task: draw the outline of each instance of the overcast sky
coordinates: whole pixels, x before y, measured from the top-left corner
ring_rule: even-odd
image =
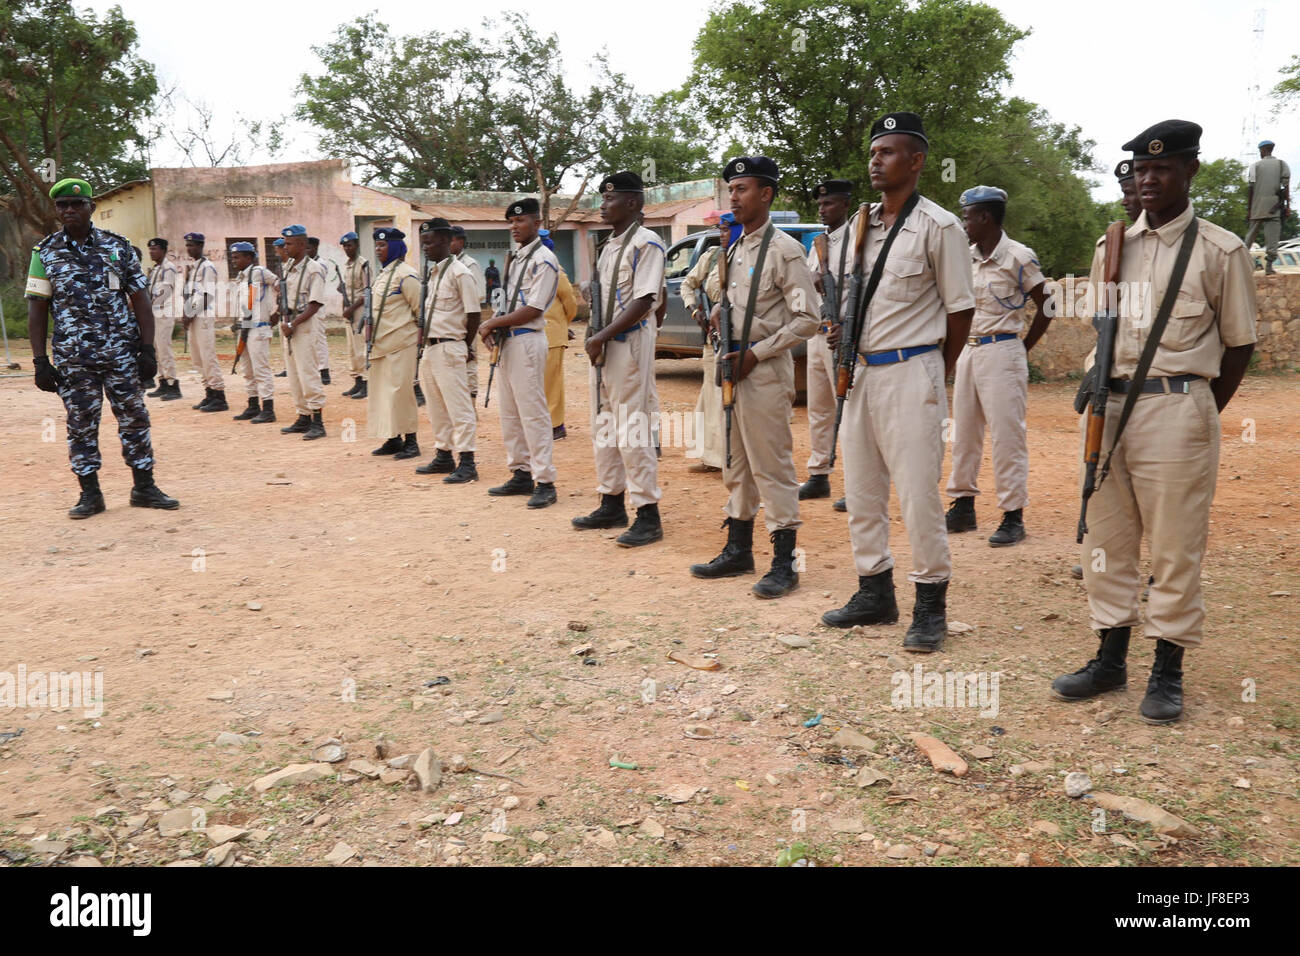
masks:
[[[1247,138],[1243,125],[1251,105],[1249,86],[1258,78],[1262,90],[1257,106],[1260,137],[1277,140],[1277,154],[1300,164],[1300,108],[1275,117],[1265,96],[1289,56],[1300,51],[1300,4],[1291,0],[1247,0],[1239,5],[1218,0],[1088,0],[1084,3],[1045,3],[1041,0],[991,0],[1009,21],[1033,32],[1015,48],[1011,92],[1044,106],[1056,121],[1079,125],[1097,143],[1097,157],[1108,168],[1121,158],[1120,145],[1152,123],[1172,117],[1194,120],[1205,128],[1202,158],[1245,157]],[[310,48],[328,41],[338,25],[372,9],[398,33],[483,28],[486,20],[506,9],[526,9],[536,29],[559,34],[567,73],[586,78],[590,54],[606,46],[614,68],[625,73],[640,92],[660,92],[680,85],[690,70],[692,41],[708,12],[701,0],[663,0],[644,8],[636,21],[607,4],[578,0],[540,5],[488,0],[458,4],[373,1],[370,5],[333,0],[294,4],[177,8],[143,0],[119,0],[140,31],[140,53],[155,64],[162,78],[214,107],[218,117],[228,120],[237,112],[274,118],[291,112],[298,76],[318,69]],[[298,125],[280,161],[320,158],[314,133]],[[180,152],[164,145],[156,150],[156,165],[184,165]],[[1254,25],[1257,11],[1266,11],[1260,57],[1256,57]],[[105,0],[90,0],[89,5],[101,12],[114,4]]]

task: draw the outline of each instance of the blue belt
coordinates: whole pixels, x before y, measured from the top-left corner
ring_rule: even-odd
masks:
[[[253,325],[254,328],[266,327],[270,327],[270,322],[258,322]]]
[[[871,366],[887,365],[901,362],[922,354],[939,349],[937,344],[868,354],[859,354],[859,363]]]
[[[1019,337],[1016,333],[999,333],[990,335],[976,336],[969,336],[966,343],[971,346],[976,346],[1015,339]]]
[[[645,328],[648,324],[648,319],[643,319],[641,322],[624,332],[613,336],[613,341],[626,342],[630,334],[635,331]]]
[[[509,336],[517,336],[538,331],[538,330],[530,328],[513,328],[508,333]]]

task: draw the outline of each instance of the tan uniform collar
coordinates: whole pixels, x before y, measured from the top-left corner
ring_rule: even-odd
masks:
[[[742,233],[739,242],[750,244],[761,241],[763,235],[771,224],[770,216],[764,224],[749,233]]]
[[[982,256],[977,243],[971,243],[970,247],[974,256],[979,262],[1000,261],[1008,246],[1008,237],[1004,229],[1000,233],[999,239],[990,253],[987,257]]]
[[[1181,238],[1183,233],[1195,216],[1193,204],[1189,201],[1187,208],[1174,219],[1160,227],[1153,229],[1147,224],[1147,210],[1143,210],[1138,219],[1129,230],[1129,235],[1133,237],[1153,233],[1166,245],[1172,245]]]

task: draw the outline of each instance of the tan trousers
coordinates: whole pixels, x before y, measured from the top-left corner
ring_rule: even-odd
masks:
[[[417,348],[413,342],[409,347],[381,357],[372,355],[367,390],[368,432],[370,436],[386,439],[416,433],[418,429],[418,408],[414,390]]]
[[[983,455],[983,443],[986,423],[991,439],[993,469],[999,509],[1012,512],[1026,507],[1029,463],[1026,427],[1028,373],[1027,355],[1019,338],[963,348],[957,363],[953,396],[952,467],[946,493],[953,498],[979,495],[977,479]]]
[[[478,391],[479,378],[478,371],[478,358],[477,353],[481,346],[481,339],[476,344],[476,353],[473,360],[467,360],[465,369],[467,382],[472,397],[477,395]]]
[[[329,366],[329,352],[326,331],[325,320],[323,316],[314,317],[316,328],[313,334],[313,349],[319,370],[327,370]]]
[[[847,397],[842,425],[846,498],[851,542],[858,576],[870,576],[892,569],[895,561],[888,547],[890,482],[895,483],[912,552],[913,570],[908,577],[912,583],[937,583],[950,579],[951,566],[943,506],[938,488],[941,477],[944,444],[942,432],[947,409],[942,353],[936,350],[891,365],[856,367],[853,386]]]
[[[699,433],[694,436],[695,454],[704,464],[721,469],[724,464],[724,444],[721,390],[715,382],[716,368],[715,356],[711,346],[705,342],[702,358],[703,381],[695,408],[695,421],[699,426]]]
[[[730,495],[725,510],[732,519],[754,520],[761,503],[764,508],[766,528],[769,532],[800,527],[798,485],[793,458],[793,446],[789,417],[795,395],[793,357],[786,351],[756,365],[753,371],[736,386],[731,435],[731,466],[723,469],[723,482]]]
[[[172,380],[178,380],[178,371],[172,344],[172,335],[176,318],[172,315],[166,314],[166,310],[155,311],[155,348],[157,353],[159,374],[161,378]]]
[[[1142,582],[1138,556],[1144,530],[1148,539],[1153,580],[1147,603],[1146,636],[1193,648],[1203,641],[1205,611],[1201,585],[1201,565],[1206,546],[1210,509],[1216,486],[1220,443],[1220,422],[1209,383],[1194,380],[1189,394],[1149,394],[1138,398],[1114,457],[1108,477],[1090,500],[1081,558],[1093,629],[1139,625]],[[1111,393],[1101,451],[1103,464],[1120,415],[1124,397]],[[1081,419],[1081,437],[1088,418]]]
[[[556,472],[553,462],[553,437],[545,391],[545,368],[548,349],[544,330],[508,337],[502,349],[497,375],[500,385],[499,415],[503,440],[507,450],[507,466],[511,471],[520,470],[529,472],[537,483],[555,483]]]
[[[256,397],[263,401],[274,400],[274,379],[270,361],[271,329],[267,327],[250,329],[245,350],[240,361],[248,396],[252,398]]]
[[[190,349],[194,368],[198,373],[205,387],[217,390],[224,390],[224,383],[217,355],[215,339],[215,320],[211,317],[198,316],[192,319],[188,330]]]
[[[365,345],[364,334],[354,333],[352,321],[345,321],[345,330],[349,362],[349,370],[351,375],[365,380],[367,376],[365,365]]]
[[[827,343],[827,335],[819,332],[807,341],[807,365],[806,388],[810,442],[810,453],[807,464],[808,474],[813,475],[829,475],[832,470],[830,458],[836,411],[835,386],[836,373],[834,353]]]
[[[603,495],[627,493],[628,503],[635,508],[658,502],[662,496],[658,481],[653,427],[658,419],[653,383],[654,375],[654,332],[647,328],[631,331],[624,342],[610,340],[604,347],[605,364],[601,371],[600,414],[596,414],[596,369],[589,368],[589,385],[591,396],[591,424],[598,492]]]
[[[1262,230],[1264,239],[1265,255],[1266,261],[1275,261],[1278,257],[1278,248],[1280,240],[1281,226],[1280,220],[1276,215],[1268,219],[1250,219],[1244,243],[1249,250],[1257,234]]]
[[[314,326],[321,321],[314,317],[300,324],[284,345],[286,352],[286,366],[288,383],[297,414],[308,415],[323,408],[325,396],[314,349],[315,333]]]
[[[565,346],[548,347],[545,381],[547,398],[553,428],[563,425],[565,420],[565,397],[564,366]]]
[[[465,341],[426,345],[420,364],[419,372],[437,451],[476,452],[476,412],[470,394],[465,372],[467,349]]]

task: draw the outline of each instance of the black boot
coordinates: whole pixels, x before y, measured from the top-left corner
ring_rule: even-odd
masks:
[[[1156,643],[1155,657],[1146,692],[1140,706],[1140,714],[1143,720],[1150,724],[1167,724],[1178,720],[1183,712],[1182,666],[1184,647],[1159,638]]]
[[[159,377],[157,386],[155,390],[147,393],[147,397],[152,397],[161,398],[169,392],[169,380],[163,377]]]
[[[248,405],[246,409],[238,415],[233,416],[233,420],[240,421],[254,419],[260,412],[260,405],[257,397],[250,397],[248,400]]]
[[[557,494],[554,483],[538,482],[533,493],[526,504],[529,509],[540,509],[556,503],[557,499]]]
[[[320,374],[322,385],[330,385],[331,383],[330,371],[328,368],[320,369]]]
[[[459,463],[455,470],[443,479],[443,483],[452,484],[466,483],[479,480],[476,468],[474,452],[463,452],[460,456]]]
[[[425,407],[426,401],[418,381],[414,386],[414,390],[417,402],[417,407]]]
[[[831,489],[828,475],[810,475],[807,481],[800,486],[798,493],[799,500],[829,498],[831,494]]]
[[[616,539],[616,543],[622,547],[638,547],[662,540],[663,532],[657,503],[653,503],[642,506],[637,509],[637,516],[631,527]]]
[[[976,530],[976,517],[974,507],[974,497],[967,496],[954,499],[945,516],[948,533],[952,534]]]
[[[409,433],[404,436],[403,444],[401,450],[394,455],[394,460],[406,460],[420,456],[420,451],[416,435],[415,433]]]
[[[574,527],[581,530],[613,528],[617,527],[624,528],[628,526],[629,519],[625,507],[625,493],[602,494],[599,507],[590,514],[573,518],[571,522]]]
[[[770,537],[774,550],[772,563],[768,572],[753,586],[752,591],[758,598],[771,599],[783,597],[798,587],[799,576],[795,568],[796,529],[783,529],[772,533]]]
[[[1130,627],[1101,629],[1098,654],[1082,668],[1070,674],[1060,676],[1052,682],[1051,689],[1056,698],[1068,701],[1084,700],[1108,691],[1125,688],[1126,684],[1126,659],[1130,637]]]
[[[991,547],[1004,547],[1013,545],[1025,539],[1026,534],[1023,522],[1022,509],[1004,512],[1000,525],[989,539]]]
[[[455,462],[450,450],[442,449],[437,449],[434,458],[426,465],[420,466],[415,469],[416,474],[451,474],[455,468]]]
[[[156,388],[156,384],[154,378],[149,379],[141,382],[141,390]]]
[[[357,390],[361,387],[362,379],[358,376],[354,376],[354,383],[352,387],[341,394],[345,397],[352,397]]]
[[[75,519],[83,519],[102,512],[106,510],[105,502],[98,482],[97,471],[87,475],[77,475],[81,489],[81,493],[77,504],[67,512],[69,517]]]
[[[321,438],[326,437],[326,432],[323,423],[321,410],[317,410],[312,413],[309,426],[307,430],[303,435],[303,440],[315,440]]]
[[[282,370],[281,372],[275,373],[275,377],[287,377],[287,370]]]
[[[133,486],[130,496],[130,506],[170,510],[176,510],[179,506],[179,502],[163,493],[154,482],[152,469],[142,469],[132,468],[133,476]]]
[[[179,379],[172,379],[167,387],[167,391],[160,396],[161,400],[166,401],[182,399],[183,396],[179,386]]]
[[[356,389],[349,397],[355,399],[366,399],[368,395],[368,383],[363,379],[360,382]]]
[[[261,410],[255,418],[250,419],[250,424],[266,423],[275,422],[276,418],[273,399],[267,399],[261,403]]]
[[[281,429],[281,433],[285,434],[298,433],[304,433],[308,431],[311,425],[311,418],[309,415],[299,414],[294,423]]]
[[[898,621],[899,616],[891,568],[874,575],[859,577],[859,589],[842,608],[829,611],[822,615],[823,622],[831,626],[846,628],[861,625],[892,624]]]
[[[728,540],[721,553],[707,564],[695,564],[690,567],[690,573],[695,577],[708,579],[738,576],[755,572],[752,550],[753,520],[745,521],[728,517],[722,525],[728,528]]]
[[[833,503],[833,510],[842,513],[847,513],[846,498],[842,497]]]
[[[389,438],[378,448],[372,450],[371,454],[375,456],[394,455],[403,449],[403,440],[399,437],[395,436]]]
[[[936,583],[917,583],[912,623],[905,636],[903,646],[905,650],[920,653],[931,653],[939,650],[946,635],[946,596],[948,581]]]
[[[212,392],[212,399],[199,410],[206,412],[214,412],[227,411],[229,407],[227,401],[224,391],[215,389]]]
[[[534,491],[534,483],[530,473],[523,470],[514,470],[511,477],[505,484],[488,489],[488,495],[495,496],[531,495]]]
[[[208,406],[212,403],[215,394],[214,390],[205,386],[205,396],[201,401],[191,408],[195,410],[206,410]]]

